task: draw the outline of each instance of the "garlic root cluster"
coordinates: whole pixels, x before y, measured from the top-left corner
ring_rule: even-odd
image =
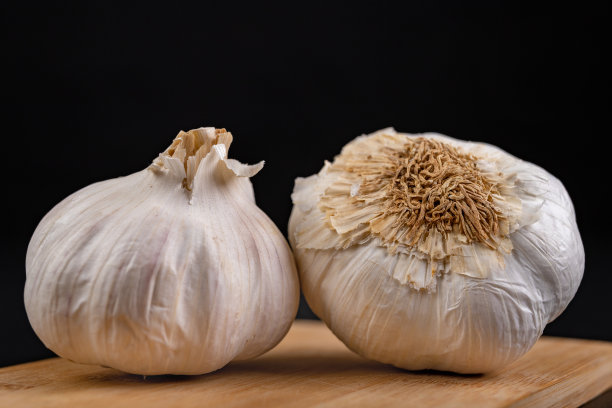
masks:
[[[32,327],[46,346],[61,356],[77,362],[102,365],[137,374],[200,374],[218,369],[231,361],[255,357],[275,346],[287,332],[296,314],[299,297],[299,284],[293,258],[285,239],[270,219],[256,206],[250,178],[263,167],[263,162],[249,167],[226,157],[233,136],[223,129],[201,128],[179,134],[170,147],[147,168],[134,174],[93,184],[69,196],[49,212],[39,224],[28,246],[26,265],[25,305]]]
[[[409,369],[433,369],[466,373],[483,373],[503,367],[527,352],[541,335],[545,326],[563,311],[576,292],[584,271],[584,253],[571,201],[561,182],[540,167],[518,159],[491,145],[467,142],[436,134],[409,135],[386,129],[359,137],[345,146],[332,163],[326,162],[319,174],[297,179],[292,197],[294,205],[289,224],[289,236],[297,262],[302,290],[310,307],[348,347],[365,357]]]

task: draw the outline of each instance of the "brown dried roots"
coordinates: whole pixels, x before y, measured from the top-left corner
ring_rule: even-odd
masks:
[[[379,237],[393,249],[400,244],[411,247],[417,245],[437,230],[445,238],[449,232],[455,232],[465,243],[480,242],[492,249],[497,248],[500,220],[505,217],[494,204],[495,197],[501,197],[496,185],[478,169],[476,157],[463,153],[451,145],[432,138],[408,138],[400,145],[385,141],[382,135],[376,149],[367,155],[357,154],[342,154],[331,167],[351,176],[337,184],[357,181],[358,194],[352,194],[348,201],[344,195],[344,205],[339,205],[339,197],[334,195],[335,186],[327,190],[321,201],[322,208],[335,224],[349,223],[352,217],[347,205],[352,207],[354,213],[364,212],[367,207],[378,210],[367,221],[370,231]]]
[[[389,203],[387,211],[392,214],[397,214],[396,224],[410,227],[404,238],[411,246],[416,243],[425,230],[434,228],[443,234],[450,232],[453,225],[458,225],[461,233],[467,238],[468,242],[475,241],[486,243],[498,232],[498,212],[492,203],[492,192],[497,193],[494,186],[477,169],[475,158],[469,155],[459,153],[456,149],[449,145],[432,139],[418,138],[407,144],[404,152],[391,152],[390,156],[396,163],[396,172],[384,174],[391,180],[387,188],[389,192]]]

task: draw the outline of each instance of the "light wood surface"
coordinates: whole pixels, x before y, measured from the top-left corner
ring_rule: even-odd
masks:
[[[199,376],[165,376],[147,377],[125,374],[112,369],[77,364],[58,358],[49,359],[0,369],[0,407],[130,407],[200,407],[204,406],[227,407],[352,407],[361,406],[384,407],[404,406],[427,407],[507,407],[575,407],[587,402],[612,386],[612,343],[560,338],[542,338],[528,354],[507,368],[491,374],[471,376],[434,372],[410,372],[363,359],[350,351],[320,322],[296,321],[286,338],[274,350],[255,360],[233,363],[215,373]]]

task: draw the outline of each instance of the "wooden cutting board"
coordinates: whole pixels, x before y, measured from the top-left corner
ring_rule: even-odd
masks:
[[[435,407],[576,407],[590,400],[612,387],[612,343],[596,341],[543,337],[529,353],[509,367],[491,374],[471,376],[434,372],[410,372],[363,359],[350,351],[320,322],[296,321],[286,338],[272,351],[255,360],[233,363],[215,373],[199,376],[161,376],[147,377],[125,374],[112,369],[77,364],[55,358],[0,369],[0,407],[130,407],[268,407],[353,407],[357,406],[390,407],[398,406]]]

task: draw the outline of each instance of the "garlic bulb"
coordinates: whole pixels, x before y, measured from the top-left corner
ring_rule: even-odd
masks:
[[[365,357],[412,370],[433,369],[466,373],[483,373],[503,367],[528,351],[543,332],[545,325],[561,313],[575,294],[584,271],[584,253],[571,201],[561,182],[538,166],[522,161],[491,145],[462,141],[434,133],[415,135],[397,133],[391,128],[359,137],[345,146],[333,163],[326,162],[319,174],[297,179],[292,197],[294,205],[289,224],[289,235],[296,259],[303,292],[311,308],[349,348]]]
[[[249,167],[226,157],[233,136],[224,130],[201,128],[179,134],[169,148],[146,169],[131,175],[93,184],[69,196],[49,212],[39,224],[28,246],[26,265],[25,305],[32,327],[46,346],[63,357],[81,363],[98,364],[137,374],[200,374],[218,369],[231,361],[255,357],[274,347],[287,332],[296,314],[299,298],[298,278],[290,248],[272,221],[256,206],[250,178],[263,167],[263,162]]]

